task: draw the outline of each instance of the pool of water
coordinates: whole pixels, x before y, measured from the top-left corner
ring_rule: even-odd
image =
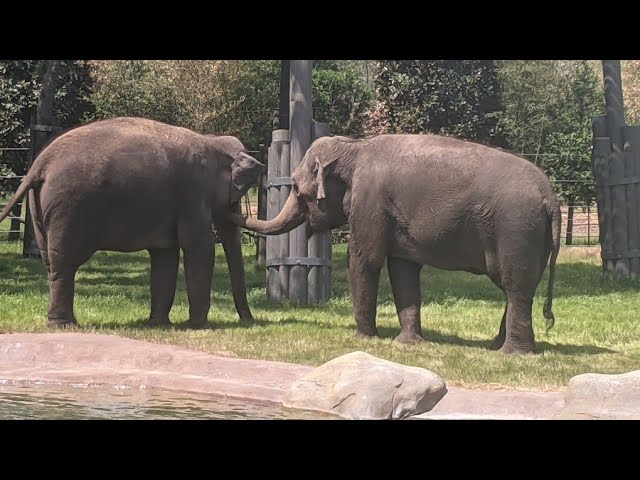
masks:
[[[189,419],[234,420],[337,419],[337,417],[316,412],[308,412],[283,408],[278,404],[234,399],[217,396],[149,389],[140,389],[109,387],[0,383],[0,420],[19,419],[65,419],[146,420]]]

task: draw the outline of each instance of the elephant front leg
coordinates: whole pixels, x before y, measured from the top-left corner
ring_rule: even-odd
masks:
[[[401,259],[395,259],[389,258],[387,262],[390,280],[393,292],[397,312],[401,326],[401,332],[394,340],[400,343],[412,344],[424,341],[421,329],[421,306],[420,277],[421,265]]]
[[[351,255],[349,262],[349,281],[351,290],[355,321],[357,326],[356,337],[375,337],[379,335],[376,325],[376,311],[377,295],[380,273],[380,267],[375,267],[368,264],[362,257]],[[354,248],[350,248],[352,253]]]
[[[212,277],[215,258],[214,255],[214,249],[211,245],[204,248],[196,248],[183,249],[185,274],[189,306],[189,318],[187,325],[192,328],[208,328],[208,314],[211,302],[211,298]]]
[[[170,325],[169,313],[172,307],[175,297],[179,259],[179,248],[173,249],[153,249],[149,250],[151,261],[150,288],[151,292],[151,311],[148,325],[155,326],[166,327]]]
[[[235,307],[241,321],[246,322],[253,322],[254,319],[247,301],[246,290],[246,284],[241,242],[241,233],[240,228],[225,222],[219,222],[218,227],[229,270],[232,291]]]

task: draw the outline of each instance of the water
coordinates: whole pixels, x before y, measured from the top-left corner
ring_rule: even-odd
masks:
[[[225,398],[218,396],[166,391],[153,389],[139,389],[106,387],[0,383],[0,420],[17,419],[26,419],[77,420],[82,419],[129,420],[205,419],[231,420],[336,419],[336,417],[316,412],[308,412],[283,408],[278,404]]]

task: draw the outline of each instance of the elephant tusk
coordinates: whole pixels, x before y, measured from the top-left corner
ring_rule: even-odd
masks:
[[[326,198],[324,187],[324,183],[323,166],[316,155],[315,160],[316,164],[317,162],[318,168],[316,180],[318,184],[317,199],[320,200]]]

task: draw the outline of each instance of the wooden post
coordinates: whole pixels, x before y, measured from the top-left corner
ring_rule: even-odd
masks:
[[[285,143],[283,143],[283,148],[280,161],[281,169],[281,176],[290,179],[291,172],[290,161],[290,154],[289,131],[286,130],[287,137]],[[290,266],[283,262],[279,267],[279,271],[278,280],[283,293],[282,299],[289,298],[289,286]],[[290,242],[289,233],[285,233],[278,236],[279,240],[279,259],[287,259],[290,255]],[[279,198],[279,212],[282,210],[289,196],[291,188],[289,181],[284,181],[280,187]]]
[[[592,165],[593,169],[593,173],[596,185],[596,197],[599,228],[599,240],[601,247],[601,254],[603,270],[604,273],[613,273],[615,268],[611,220],[611,194],[608,184],[609,171],[608,168],[608,161],[611,150],[611,142],[607,132],[607,127],[606,116],[592,116],[593,142]]]
[[[22,210],[23,202],[19,202],[14,208],[11,212],[11,216],[16,217],[11,219],[10,226],[10,231],[8,235],[8,241],[19,241],[20,237],[20,230],[21,224],[19,218],[21,216]]]
[[[304,155],[310,144],[312,115],[312,60],[290,60],[290,119],[289,123],[290,139],[290,167],[292,172],[300,164]],[[289,299],[300,304],[307,304],[307,266],[300,264],[295,264],[290,268],[289,287]],[[291,257],[300,259],[308,256],[306,231],[307,227],[306,223],[289,232]]]
[[[573,234],[574,212],[575,208],[574,204],[575,202],[572,198],[568,198],[567,226],[565,236],[565,245],[573,245]]]
[[[47,60],[45,64],[45,70],[43,76],[42,86],[35,116],[32,116],[31,127],[30,155],[29,168],[37,156],[44,148],[60,131],[54,108],[54,101],[58,80],[58,70],[61,64],[61,60]],[[35,237],[29,209],[28,201],[25,199],[26,208],[25,217],[25,226],[23,244],[23,257],[40,258],[40,252]]]
[[[267,220],[268,189],[267,187],[268,183],[267,170],[260,177],[258,182],[257,213],[257,218],[261,220]],[[266,236],[256,234],[256,263],[258,267],[264,268],[266,265]],[[265,148],[264,144],[259,144],[259,157],[262,162],[268,163],[268,157],[265,153]]]
[[[626,189],[622,182],[625,176],[625,169],[623,157],[623,145],[622,128],[624,124],[624,112],[621,82],[621,69],[619,60],[602,60],[603,68],[606,106],[607,106],[607,128],[611,143],[611,152],[609,160],[609,175],[608,182],[611,186],[613,238],[614,248],[616,255],[614,270],[616,274],[627,277],[630,272],[627,211],[626,204]]]
[[[290,60],[281,60],[280,79],[279,111],[279,128],[286,129],[289,127],[290,111]]]
[[[280,193],[278,189],[274,184],[276,179],[279,179],[281,175],[280,168],[280,159],[282,152],[283,143],[282,138],[287,135],[287,130],[274,130],[272,136],[273,140],[268,150],[268,177],[267,181],[268,187],[267,220],[275,218],[279,212],[280,204]],[[278,266],[268,266],[267,269],[267,297],[271,299],[282,300],[284,292],[282,290],[278,277]],[[266,241],[266,264],[269,265],[270,261],[277,258],[279,251],[279,236],[267,236]]]
[[[330,296],[330,278],[331,232],[320,234],[315,232],[308,241],[308,253],[310,258],[317,258],[326,265],[310,265],[308,273],[308,298],[310,304],[316,304],[327,301]],[[312,124],[312,140],[314,141],[319,138],[330,134],[329,125],[325,123],[319,123],[314,121]]]
[[[623,128],[624,147],[625,176],[632,182],[626,185],[627,193],[626,191],[628,214],[628,236],[630,255],[631,255],[630,262],[631,278],[637,278],[640,274],[640,223],[637,218],[640,213],[640,205],[637,204],[640,199],[640,186],[637,182],[640,174],[640,127],[636,126],[632,127],[627,126]]]

